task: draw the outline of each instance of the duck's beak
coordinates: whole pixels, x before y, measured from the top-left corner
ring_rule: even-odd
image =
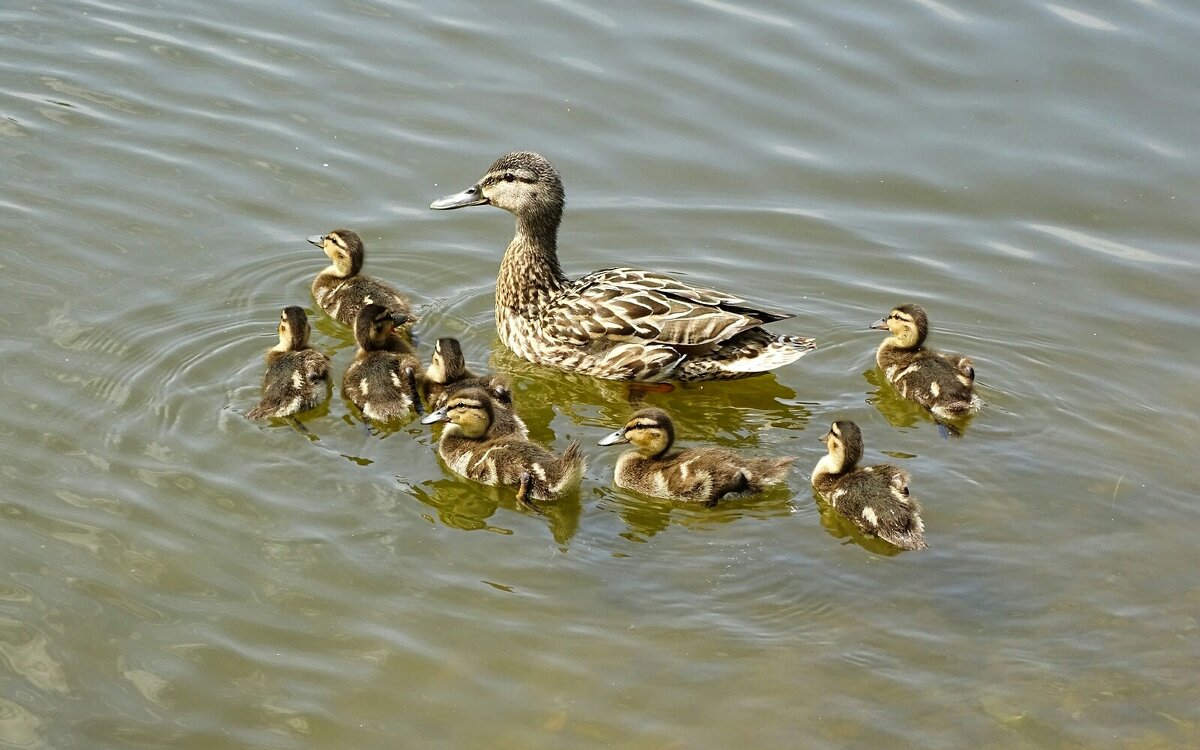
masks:
[[[831,436],[831,433],[827,432],[827,433],[819,437],[819,441],[826,444]]]
[[[305,238],[308,242],[318,247],[323,249],[324,245],[325,235],[312,235]]]
[[[487,204],[490,200],[482,194],[481,186],[477,184],[461,192],[449,195],[434,201],[430,204],[430,208],[436,210],[446,210],[464,207]]]
[[[598,441],[598,445],[607,446],[618,444],[627,443],[630,441],[625,436],[625,431],[623,427],[622,429],[612,433]]]
[[[887,322],[887,318],[882,318],[872,323],[869,327],[870,329],[883,330],[888,330]]]
[[[446,420],[447,412],[447,407],[445,406],[431,413],[420,420],[422,424],[432,424]]]

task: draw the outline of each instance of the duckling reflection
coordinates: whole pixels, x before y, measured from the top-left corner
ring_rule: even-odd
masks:
[[[354,328],[360,310],[366,304],[377,304],[385,307],[398,317],[403,316],[409,326],[414,322],[411,301],[388,283],[361,273],[365,257],[365,247],[359,235],[349,229],[338,229],[323,235],[309,236],[307,241],[322,249],[332,263],[317,275],[312,284],[312,293],[316,301],[327,314],[344,325]]]
[[[674,423],[666,411],[656,408],[645,408],[633,414],[622,428],[600,440],[599,445],[631,443],[636,449],[622,454],[617,461],[614,478],[617,486],[661,498],[715,506],[719,500],[729,495],[754,495],[783,482],[796,457],[768,458],[748,458],[728,449],[713,447],[697,447],[672,451],[675,435]]]
[[[412,410],[420,411],[419,382],[422,376],[420,363],[408,342],[395,333],[396,326],[405,319],[381,305],[367,304],[360,309],[355,325],[356,355],[343,377],[343,393],[369,419],[382,422],[409,415]]]
[[[942,353],[925,347],[924,343],[929,333],[929,323],[925,311],[917,304],[905,304],[892,309],[888,316],[872,324],[873,329],[888,330],[890,334],[877,349],[876,360],[888,381],[902,397],[924,406],[941,421],[954,421],[973,415],[980,408],[980,401],[973,391],[975,373],[971,358],[962,355]]]
[[[260,403],[246,413],[248,419],[281,418],[292,416],[320,405],[329,397],[330,360],[328,356],[312,348],[309,343],[310,329],[306,315],[302,308],[290,305],[282,310],[278,327],[279,343],[265,355],[267,368],[262,381],[262,397]]]
[[[491,520],[500,507],[514,509],[516,505],[511,495],[501,488],[484,486],[454,478],[443,478],[414,485],[408,490],[415,498],[435,511],[439,521],[448,527],[468,531],[480,530],[509,535],[515,533],[512,528],[502,526]],[[561,545],[567,545],[578,531],[582,510],[580,502],[560,502],[539,506],[538,517],[544,518],[554,540]]]
[[[924,527],[917,501],[910,497],[907,472],[891,464],[882,464],[856,468],[863,455],[863,442],[860,428],[853,421],[835,421],[821,440],[827,444],[828,453],[816,464],[811,477],[812,486],[839,514],[856,525],[865,534],[877,537],[903,549],[914,550],[925,548]]]
[[[553,501],[579,488],[585,468],[585,460],[577,443],[573,443],[560,455],[555,455],[545,448],[505,429],[496,418],[497,407],[491,394],[479,387],[451,394],[446,405],[421,420],[423,424],[448,421],[439,441],[439,454],[454,473],[483,484],[512,487],[518,489],[517,500],[535,508],[538,501]]]

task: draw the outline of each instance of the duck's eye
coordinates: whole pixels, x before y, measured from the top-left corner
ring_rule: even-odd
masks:
[[[505,173],[503,177],[504,181],[512,183],[511,182],[515,181],[515,176],[511,173]]]

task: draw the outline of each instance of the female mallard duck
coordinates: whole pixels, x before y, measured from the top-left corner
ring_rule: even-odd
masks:
[[[308,345],[310,329],[304,309],[296,306],[283,307],[278,327],[279,343],[266,353],[267,369],[263,377],[261,402],[246,414],[248,419],[279,418],[291,416],[319,405],[327,396],[327,386],[330,369],[329,357]]]
[[[924,526],[920,516],[920,506],[909,494],[907,472],[891,464],[880,464],[856,469],[863,455],[863,443],[860,428],[852,421],[837,421],[832,424],[828,433],[820,438],[827,445],[828,453],[816,464],[811,477],[812,486],[839,513],[854,523],[866,534],[878,537],[902,549],[915,550],[925,548]]]
[[[349,229],[338,229],[326,234],[307,237],[307,241],[322,249],[333,263],[319,273],[312,284],[312,293],[317,303],[332,317],[344,325],[355,327],[358,314],[363,305],[372,303],[385,306],[395,314],[406,316],[409,323],[413,322],[410,300],[384,281],[361,273],[364,261],[364,245],[359,235]]]
[[[783,481],[796,457],[748,458],[728,449],[708,447],[692,448],[671,452],[675,436],[673,423],[667,412],[657,408],[646,408],[635,413],[622,428],[599,441],[600,445],[631,443],[637,448],[620,456],[616,464],[615,482],[618,486],[660,498],[705,503],[711,506],[726,495],[737,493],[754,494]]]
[[[497,418],[498,409],[488,391],[478,388],[458,391],[450,395],[445,405],[421,420],[424,425],[448,420],[439,442],[439,454],[453,472],[483,484],[518,488],[518,501],[531,506],[535,500],[553,500],[578,487],[585,469],[585,461],[578,443],[573,443],[559,456],[507,429]]]
[[[407,415],[412,408],[420,412],[419,383],[422,367],[407,341],[395,333],[396,325],[404,323],[404,317],[379,304],[367,304],[362,307],[355,322],[356,355],[343,376],[343,392],[370,420],[383,421]]]
[[[973,393],[974,373],[972,359],[962,355],[941,353],[922,346],[929,332],[928,319],[923,309],[914,303],[895,307],[887,317],[872,324],[871,329],[887,330],[892,334],[882,342],[877,351],[876,360],[891,385],[905,398],[928,408],[936,417],[946,420],[953,420],[978,412],[981,400]]]
[[[761,325],[793,317],[788,314],[760,310],[738,297],[707,288],[691,286],[664,274],[625,268],[599,270],[571,282],[562,272],[557,255],[557,233],[564,205],[564,190],[558,173],[546,158],[532,152],[514,152],[499,158],[473,187],[433,202],[431,209],[448,209],[487,204],[507,210],[516,217],[516,232],[502,259],[496,286],[495,315],[497,328],[504,343],[519,356],[534,362],[614,380],[681,381],[734,379],[762,373],[794,361],[814,347],[811,338],[770,334]]]

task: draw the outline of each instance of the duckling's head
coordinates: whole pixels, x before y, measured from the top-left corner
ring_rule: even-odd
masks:
[[[863,442],[860,429],[853,421],[833,421],[828,432],[819,439],[827,445],[829,456],[833,458],[833,463],[838,467],[835,471],[840,472],[852,469],[863,456]]]
[[[361,271],[364,258],[364,245],[358,234],[348,229],[336,229],[324,235],[315,235],[307,237],[307,241],[321,248],[331,261],[338,276],[344,278],[356,275]]]
[[[310,329],[305,312],[300,306],[289,306],[282,309],[278,328],[279,342],[275,349],[277,351],[297,351],[307,347],[310,333]]]
[[[510,152],[496,160],[476,184],[464,191],[444,197],[431,203],[431,209],[445,210],[478,205],[492,205],[507,211],[526,221],[550,221],[556,228],[565,202],[564,191],[560,176],[552,164],[540,154],[526,151]]]
[[[360,310],[356,318],[354,328],[356,341],[361,348],[368,350],[385,348],[396,327],[405,323],[407,319],[405,315],[393,312],[384,306],[376,304],[366,304]]]
[[[434,383],[444,384],[458,380],[466,375],[467,369],[460,342],[455,338],[439,338],[435,343],[435,347],[429,367],[426,372],[426,378]]]
[[[611,445],[625,443],[632,443],[642,455],[649,457],[657,457],[668,451],[672,445],[675,438],[674,424],[666,411],[656,408],[646,408],[634,413],[624,426],[599,441],[598,445]]]
[[[914,348],[920,346],[928,335],[929,328],[926,314],[921,306],[914,304],[905,304],[892,309],[888,316],[872,324],[871,329],[888,330],[896,340],[897,345],[903,348]]]
[[[431,424],[444,421],[449,422],[446,434],[459,434],[471,439],[482,438],[488,431],[494,419],[494,409],[491,396],[483,389],[474,388],[463,390],[452,395],[445,404],[421,420],[422,424]]]

